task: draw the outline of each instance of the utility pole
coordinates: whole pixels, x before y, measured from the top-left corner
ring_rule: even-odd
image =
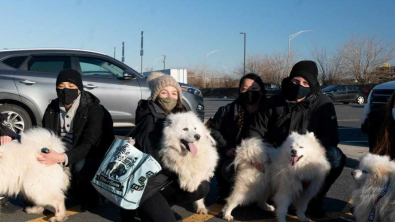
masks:
[[[164,59],[163,61],[164,65],[163,68],[165,71],[166,58],[165,54],[164,56],[163,54]]]
[[[144,56],[143,47],[143,43],[144,31],[141,31],[141,48],[140,52],[141,60],[141,73],[143,76],[143,54]]]
[[[116,47],[114,47],[114,60],[116,56]]]
[[[122,62],[125,62],[124,53],[124,42],[122,42]]]
[[[239,33],[244,35],[244,74],[242,75],[245,75],[246,70],[245,65],[246,67],[246,33],[245,32],[241,32]]]

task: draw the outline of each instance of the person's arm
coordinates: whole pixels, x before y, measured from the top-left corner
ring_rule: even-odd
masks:
[[[251,117],[251,121],[249,126],[246,129],[246,131],[244,135],[244,138],[250,138],[254,137],[262,139],[264,139],[268,130],[269,123],[270,117],[270,110],[268,109],[260,109]]]
[[[323,146],[337,146],[339,142],[338,127],[336,112],[334,106],[332,102],[328,102],[328,103],[323,104],[321,108],[316,111],[323,113],[320,117],[321,120],[320,125],[320,131],[319,135],[316,135],[318,139],[319,139]]]
[[[159,129],[155,124],[155,120],[153,116],[151,115],[145,115],[144,117],[140,118],[140,120],[134,131],[133,135],[135,142],[135,147],[139,149],[141,151],[152,156],[157,160],[159,161],[159,159],[157,159],[157,153],[160,148],[160,142],[161,138],[159,138],[162,133],[163,128]]]
[[[78,144],[72,149],[65,152],[67,156],[68,161],[68,165],[71,165],[87,156],[93,146],[97,145],[98,142],[102,135],[102,124],[104,113],[102,107],[98,104],[89,108],[87,116],[87,122],[84,129],[83,129],[79,144]]]
[[[221,128],[224,116],[226,113],[226,106],[221,106],[210,121],[210,133],[211,135],[217,143],[217,147],[220,148],[225,147],[227,146],[227,142],[221,133]]]

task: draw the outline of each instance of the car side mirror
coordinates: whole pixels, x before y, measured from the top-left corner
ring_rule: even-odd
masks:
[[[134,74],[130,71],[129,70],[125,70],[123,73],[123,77],[121,77],[125,80],[129,80],[135,78]]]

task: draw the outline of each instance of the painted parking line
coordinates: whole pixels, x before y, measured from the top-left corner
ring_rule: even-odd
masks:
[[[68,216],[69,217],[73,215],[77,214],[81,212],[81,208],[79,204],[78,206],[75,206],[71,208],[66,211]],[[48,222],[50,218],[54,216],[54,214],[50,214],[42,217],[27,221],[25,222]]]
[[[204,222],[209,220],[215,217],[220,215],[222,213],[222,209],[224,205],[219,204],[215,204],[208,207],[209,211],[209,213],[205,215],[199,214],[194,214],[182,220],[182,222]],[[345,221],[354,221],[351,213],[350,210],[352,206],[352,201],[351,198],[341,212],[332,212],[327,214],[327,217],[319,219],[315,219],[313,218],[312,217],[313,221],[321,222],[330,221],[338,219],[341,219]],[[277,222],[277,218],[270,218],[266,219],[255,220],[245,221],[240,221],[234,220],[234,222]],[[299,221],[297,217],[292,215],[287,215],[287,222],[294,222]]]

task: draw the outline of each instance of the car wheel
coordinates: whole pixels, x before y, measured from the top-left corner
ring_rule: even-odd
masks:
[[[365,97],[363,96],[358,96],[356,100],[357,104],[364,104],[365,102]]]
[[[5,104],[0,106],[0,112],[3,116],[4,120],[2,124],[8,127],[13,131],[19,134],[23,132],[23,131],[31,128],[32,126],[32,122],[30,117],[26,110],[21,107],[17,105],[9,104]]]

